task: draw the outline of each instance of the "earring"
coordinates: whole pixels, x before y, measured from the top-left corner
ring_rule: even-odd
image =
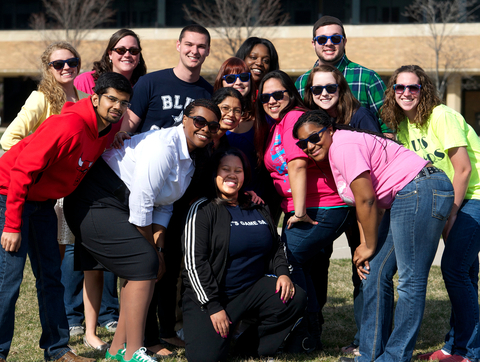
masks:
[[[109,62],[112,63],[112,59],[110,57]]]

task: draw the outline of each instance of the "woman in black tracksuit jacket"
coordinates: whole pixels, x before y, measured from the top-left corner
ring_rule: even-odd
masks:
[[[183,312],[186,353],[188,361],[221,361],[226,359],[233,330],[242,319],[254,317],[256,321],[241,337],[252,350],[243,352],[261,356],[272,356],[287,336],[295,323],[303,314],[306,304],[306,293],[292,283],[289,277],[289,268],[285,255],[284,246],[279,237],[268,210],[265,206],[252,204],[244,194],[243,185],[248,183],[249,166],[243,154],[234,147],[217,153],[212,160],[212,183],[216,197],[210,200],[204,198],[193,204],[189,212],[183,238],[185,265],[183,276],[185,291],[183,298]]]

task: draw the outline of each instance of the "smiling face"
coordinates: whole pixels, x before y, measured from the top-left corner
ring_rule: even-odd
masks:
[[[121,101],[129,102],[130,100],[130,94],[117,90],[113,88],[108,88],[105,94],[100,95],[96,94],[92,95],[92,103],[98,116],[97,120],[102,123],[104,127],[108,126],[110,124],[119,122],[125,112],[126,112],[127,108],[126,106],[121,106]],[[120,102],[112,100],[116,100],[120,101]]]
[[[250,70],[252,78],[256,83],[258,85],[270,68],[270,56],[269,49],[265,45],[261,44],[256,44],[249,53],[244,60],[247,66]]]
[[[417,111],[417,107],[420,101],[421,94],[422,90],[421,90],[416,94],[412,94],[409,88],[406,88],[404,92],[400,94],[395,93],[395,99],[397,103],[404,112],[409,119],[413,121],[415,118]],[[404,72],[397,75],[396,84],[410,85],[413,84],[420,84],[420,80],[416,74],[408,72]]]
[[[320,108],[325,110],[331,116],[336,117],[336,108],[339,98],[339,89],[338,86],[336,92],[332,94],[328,93],[325,87],[320,95],[315,95],[312,93],[314,103],[318,105]],[[338,84],[335,78],[331,72],[315,72],[313,79],[312,86],[325,86],[331,84]]]
[[[223,131],[232,130],[236,128],[241,119],[241,112],[242,112],[240,100],[234,97],[229,96],[225,98],[222,102],[218,104],[222,114],[222,118],[220,121],[220,130]]]
[[[70,68],[66,62],[63,68],[59,70],[54,69],[53,66],[49,66],[49,70],[53,75],[56,81],[63,87],[72,84],[75,78],[78,74],[78,67]],[[60,49],[53,52],[50,57],[50,62],[58,60],[65,60],[75,58],[75,55],[68,50],[64,49]]]
[[[215,181],[220,194],[223,199],[229,199],[236,202],[238,198],[238,193],[242,186],[244,181],[244,172],[242,163],[241,159],[237,156],[231,155],[227,155],[221,159],[217,171],[217,175]]]
[[[133,72],[137,66],[140,60],[140,53],[136,55],[133,55],[129,52],[127,52],[123,55],[121,55],[116,52],[112,50],[109,50],[109,57],[112,63],[112,70],[117,73],[119,73],[130,79]],[[135,37],[128,35],[118,41],[114,47],[115,48],[123,48],[127,49],[134,48],[139,48],[138,42]]]
[[[208,44],[208,39],[207,35],[194,32],[186,31],[183,35],[181,41],[177,40],[177,50],[180,54],[180,63],[186,68],[190,70],[196,69],[200,68],[208,55],[210,50]]]
[[[332,43],[330,38],[324,45],[319,45],[316,41],[312,41],[314,48],[320,62],[320,63],[334,65],[342,58],[345,53],[345,47],[347,39],[343,38],[341,42],[336,45]],[[325,35],[325,36],[338,35],[343,35],[342,29],[339,25],[334,24],[319,27],[316,31],[316,36]]]
[[[263,104],[263,106],[265,113],[275,120],[281,120],[280,113],[289,103],[289,96],[288,92],[283,92],[283,98],[279,100],[276,100],[272,97],[270,97],[269,101]],[[277,91],[283,91],[287,89],[282,85],[279,79],[274,78],[270,78],[264,83],[263,88],[262,94],[268,93],[270,94]]]
[[[203,107],[197,106],[191,112],[189,116],[184,115],[183,120],[184,130],[186,137],[188,149],[191,154],[196,148],[202,148],[212,141],[212,135],[209,129],[207,124],[202,128],[198,128],[194,125],[193,120],[191,117],[200,116],[204,118],[209,122],[218,122],[217,116],[213,112],[208,109]]]
[[[251,87],[250,83],[252,78],[245,82],[241,82],[240,77],[237,77],[234,83],[227,83],[223,78],[222,83],[223,87],[232,87],[240,92],[242,96],[244,98],[249,94]]]
[[[331,127],[322,132],[319,134],[320,138],[319,142],[315,143],[308,142],[307,148],[303,150],[307,155],[315,161],[328,161],[328,153],[332,140],[333,131],[332,131]],[[298,129],[298,135],[299,139],[307,139],[311,135],[320,131],[323,127],[316,124],[310,123],[306,123]]]

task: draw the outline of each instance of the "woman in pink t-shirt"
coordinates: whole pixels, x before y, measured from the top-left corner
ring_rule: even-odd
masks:
[[[292,134],[292,129],[296,121],[306,110],[291,78],[283,71],[274,71],[267,74],[261,81],[256,102],[257,112],[257,128],[255,132],[255,143],[259,159],[263,161],[272,178],[276,190],[282,198],[282,209],[285,214],[282,237],[287,246],[288,259],[293,267],[292,279],[307,292],[309,303],[307,310],[310,330],[314,340],[302,342],[301,331],[297,332],[299,343],[294,342],[290,351],[294,352],[313,349],[314,347],[321,348],[318,314],[321,310],[317,300],[312,275],[307,267],[322,250],[333,242],[346,228],[351,210],[340,198],[336,190],[332,174],[328,163],[317,164],[313,162],[296,146]]]
[[[411,359],[423,315],[428,274],[436,252],[440,236],[451,209],[454,197],[453,186],[444,172],[434,167],[416,154],[391,140],[346,126],[333,123],[331,118],[319,110],[306,113],[298,120],[293,129],[293,137],[298,139],[297,146],[316,163],[329,161],[339,194],[346,203],[355,206],[362,244],[356,249],[353,261],[363,282],[364,304],[359,351],[361,356],[356,357],[356,362],[379,361],[406,361]],[[395,316],[395,327],[392,332],[394,296],[392,279],[398,269],[399,277],[398,298]],[[381,209],[386,209],[385,214],[381,219]]]

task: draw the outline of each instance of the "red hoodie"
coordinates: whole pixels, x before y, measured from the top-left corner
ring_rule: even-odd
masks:
[[[7,208],[5,212],[5,225],[3,231],[8,232],[21,232],[23,208],[25,201],[38,201],[55,200],[66,196],[74,190],[90,168],[103,152],[106,145],[109,127],[102,132],[102,136],[98,136],[97,117],[90,97],[76,103],[66,102],[60,115],[54,115],[50,117],[31,135],[25,138],[14,146],[0,158],[0,194],[7,195]]]

